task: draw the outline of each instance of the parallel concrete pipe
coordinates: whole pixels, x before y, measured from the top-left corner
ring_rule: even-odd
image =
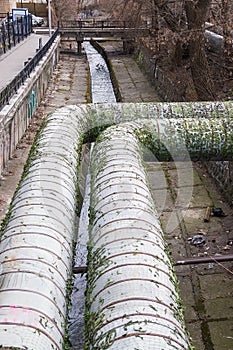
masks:
[[[161,225],[147,184],[147,180],[140,154],[140,144],[131,125],[125,125],[107,129],[101,136],[102,141],[94,148],[91,167],[92,171],[91,204],[90,216],[91,225],[87,276],[86,319],[86,340],[85,349],[112,349],[116,350],[147,349],[155,350],[168,349],[186,349],[190,348],[183,321],[182,306],[177,289],[177,280],[167,253]]]
[[[78,117],[74,108],[69,108],[58,112],[49,117],[45,128],[33,146],[34,150],[29,158],[30,166],[26,169],[18,190],[12,203],[0,244],[0,258],[2,269],[0,280],[0,348],[37,350],[62,349],[67,308],[66,297],[66,290],[71,271],[72,257],[72,247],[74,236],[76,197],[76,172],[79,159],[77,150],[83,130],[80,116]]]
[[[92,232],[97,253],[95,258],[100,261],[102,257],[102,243],[98,235],[97,223],[101,225],[101,232],[106,229],[105,220],[118,220],[118,215],[123,214],[119,227],[138,212],[145,211],[145,220],[137,228],[137,232],[145,231],[145,242],[140,239],[139,247],[144,253],[152,251],[150,261],[149,254],[144,264],[153,264],[152,272],[146,267],[140,266],[140,274],[147,280],[154,278],[156,283],[145,281],[145,299],[151,299],[151,304],[147,303],[148,312],[163,314],[165,308],[173,326],[163,327],[163,318],[154,320],[169,343],[170,332],[177,332],[172,344],[178,343],[185,348],[187,344],[183,329],[174,314],[179,305],[174,285],[174,276],[164,248],[161,229],[157,220],[145,181],[145,177],[137,147],[137,138],[151,148],[161,159],[169,157],[169,148],[179,150],[181,143],[185,145],[188,153],[193,157],[232,159],[233,150],[232,131],[232,103],[181,104],[102,104],[64,107],[48,117],[45,126],[34,143],[22,180],[16,192],[7,216],[2,226],[2,235],[0,245],[1,272],[0,277],[0,347],[24,350],[61,350],[65,332],[67,301],[66,287],[71,273],[73,240],[75,236],[75,208],[77,204],[77,170],[80,159],[80,149],[84,140],[89,141],[95,139],[103,129],[111,125],[136,120],[122,127],[131,130],[132,145],[126,151],[129,160],[127,165],[133,170],[133,189],[137,188],[138,194],[133,196],[132,205],[127,212],[122,210],[124,202],[120,191],[119,176],[118,172],[115,179],[107,178],[120,165],[114,161],[114,143],[108,154],[108,165],[99,163],[100,159],[96,156],[95,166],[106,173],[106,178],[99,178],[95,172],[96,189],[93,194],[98,199],[92,206],[96,208]],[[101,308],[107,300],[99,298],[110,277],[108,273],[101,278],[97,275],[98,284],[93,291],[97,298],[90,306],[91,310],[98,310],[98,301]],[[135,276],[131,265],[132,281],[125,282],[124,298],[137,298],[135,289],[141,288],[142,280],[135,284]],[[133,243],[129,249],[132,264],[136,263],[136,229],[132,237],[123,229],[128,246],[131,238]],[[120,254],[123,248],[120,241],[112,245],[107,240],[105,249],[111,256]],[[107,197],[112,195],[111,188],[105,180],[119,191],[115,204],[119,207],[119,214],[114,211],[114,202],[108,204]],[[147,286],[151,285],[165,292],[158,296],[161,303],[157,304]],[[115,334],[112,321],[104,330],[110,342]],[[111,291],[110,297],[115,301],[112,291],[119,294],[119,283],[106,289]],[[132,315],[132,322],[143,322],[143,326],[139,333],[144,329],[145,317],[136,320]],[[146,333],[155,331],[153,321],[146,329]],[[117,337],[123,336],[123,328],[115,325],[117,329]],[[130,178],[124,175],[127,189],[130,185]],[[168,307],[171,295],[174,295],[173,306]],[[127,280],[126,270],[122,266],[122,272]],[[132,332],[132,325],[125,325]],[[130,341],[135,337],[125,337]],[[173,146],[168,146],[170,139]],[[152,256],[159,256],[155,261]],[[115,256],[117,267],[119,262]],[[161,284],[157,286],[157,278]],[[99,154],[106,152],[99,150]]]

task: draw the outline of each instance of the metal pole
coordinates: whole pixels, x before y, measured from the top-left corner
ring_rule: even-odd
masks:
[[[232,255],[228,255],[212,256],[206,257],[188,258],[184,258],[183,260],[179,260],[174,263],[175,266],[182,265],[201,264],[207,263],[222,262],[233,261],[233,255],[231,254]]]
[[[7,30],[8,44],[8,48],[11,49],[11,45],[10,30],[10,26],[13,27],[13,23],[14,22],[10,23],[10,15],[8,11],[7,16]]]
[[[73,273],[75,274],[79,274],[86,273],[87,271],[87,266],[74,266],[73,269]]]
[[[48,0],[48,20],[49,32],[49,36],[51,36],[51,10],[50,1],[52,0]]]

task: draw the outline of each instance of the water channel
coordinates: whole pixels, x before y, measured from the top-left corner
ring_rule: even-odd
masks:
[[[166,238],[172,246],[174,258],[179,260],[186,256],[204,255],[211,251],[214,255],[232,248],[228,244],[232,228],[230,211],[227,207],[223,207],[223,202],[218,202],[211,197],[205,188],[204,181],[207,177],[195,173],[192,189],[195,195],[191,197],[189,207],[181,205],[179,210],[174,210],[174,198],[178,198],[175,192],[187,194],[187,181],[178,181],[174,164],[159,164],[153,161],[147,165],[151,184],[153,188],[154,200],[161,213],[160,218],[166,228],[168,218],[173,212],[178,217],[180,213],[185,215],[185,222],[181,225],[178,220],[173,222],[177,227],[173,234],[169,231]],[[223,268],[212,264],[187,269],[182,266],[177,270],[182,292],[181,296],[186,306],[186,320],[194,338],[197,349],[211,348],[218,349],[231,348],[232,337],[231,330],[231,319],[227,316],[231,308],[232,300],[230,294],[230,279],[227,274],[223,274]],[[90,152],[87,148],[82,159],[81,180],[79,184],[80,192],[84,198],[84,204],[81,213],[77,246],[76,265],[86,265],[86,242],[88,238],[88,229],[89,185],[90,177],[88,170]],[[85,297],[85,275],[76,275],[74,283],[73,308],[70,313],[70,338],[73,345],[73,350],[83,349],[83,317]],[[217,205],[222,207],[227,216],[223,218],[211,218],[209,223],[203,223],[203,217],[207,206],[213,207]],[[206,235],[206,245],[198,247],[190,244],[190,238],[199,230]],[[97,72],[106,74],[106,69],[102,65],[97,65],[94,58],[94,74]],[[187,169],[180,163],[181,174],[187,175]],[[108,107],[104,104],[98,115],[103,115],[103,111]],[[165,181],[159,181],[160,176],[169,180],[168,186]],[[222,326],[222,315],[226,315],[225,326]],[[103,91],[100,95],[105,99],[108,94]],[[143,104],[138,115],[146,108]],[[132,116],[133,109],[131,105],[129,109]],[[93,108],[98,108],[98,100]],[[221,305],[221,314],[217,314]],[[211,341],[218,345],[212,346]],[[163,110],[167,107],[163,103]],[[21,332],[18,326],[16,331]],[[209,313],[204,314],[205,310]],[[216,195],[211,188],[212,193]]]
[[[93,103],[99,103],[116,102],[116,99],[107,65],[104,59],[90,43],[89,41],[84,41],[84,48],[88,61],[90,73],[91,95],[91,99]],[[85,302],[86,280],[86,273],[74,275],[73,280],[73,290],[71,298],[72,307],[69,313],[69,335],[73,350],[82,350],[84,346],[84,322]],[[82,171],[81,177],[83,180],[83,184],[80,184],[80,191],[83,196],[83,203],[79,221],[75,260],[75,266],[86,266],[87,254],[87,244],[89,237],[88,230],[89,220],[90,188],[90,178],[89,165],[91,150],[86,152],[86,153],[82,160],[81,173]]]

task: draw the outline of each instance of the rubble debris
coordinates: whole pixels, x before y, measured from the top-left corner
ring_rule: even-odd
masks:
[[[209,222],[211,213],[211,207],[207,207],[204,218],[204,222]]]
[[[223,208],[212,208],[212,215],[218,217],[225,217],[226,216],[222,209]]]
[[[187,240],[191,242],[189,243],[196,246],[202,246],[206,243],[206,239],[204,235],[197,234],[199,235],[195,235]]]

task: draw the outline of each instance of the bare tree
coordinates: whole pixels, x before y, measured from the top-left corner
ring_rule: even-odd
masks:
[[[222,0],[222,24],[224,43],[224,52],[225,66],[227,69],[227,78],[233,78],[233,50],[232,41],[233,21],[233,7],[232,0]]]
[[[167,50],[169,59],[166,60],[175,68],[182,64],[182,58],[187,50],[188,48],[191,73],[194,85],[197,95],[200,100],[211,100],[215,98],[214,93],[214,86],[206,54],[204,33],[205,29],[205,22],[209,12],[211,0],[185,1],[152,0],[153,7],[157,7],[158,23],[163,23],[158,26],[162,29],[156,39],[160,42],[158,56],[164,55],[165,51],[164,46]],[[161,37],[161,32],[163,33]]]
[[[188,25],[189,33],[189,48],[190,60],[192,76],[196,91],[199,99],[204,100],[211,100],[215,98],[214,93],[214,88],[213,81],[211,77],[210,71],[205,49],[205,41],[204,36],[205,26],[205,22],[207,18],[209,9],[210,9],[211,0],[205,0],[191,1],[187,0],[189,1],[185,1],[185,7]]]
[[[125,20],[135,26],[139,25],[141,21],[146,19],[151,25],[151,32],[149,38],[143,38],[143,43],[152,48],[157,62],[163,69],[173,71],[175,74],[176,69],[183,69],[183,73],[190,77],[187,68],[190,68],[191,77],[196,94],[199,100],[210,100],[215,99],[215,88],[211,72],[205,38],[205,22],[211,18],[217,23],[223,35],[224,47],[224,51],[221,57],[215,58],[215,62],[220,63],[220,58],[224,57],[224,66],[227,67],[228,77],[232,78],[233,74],[232,30],[233,20],[233,0],[176,0],[117,0],[102,0],[101,3],[112,18],[120,18]]]
[[[53,23],[56,21],[60,21],[63,19],[67,20],[71,20],[75,19],[77,12],[78,5],[76,0],[71,0],[67,1],[63,0],[53,0],[51,3],[52,15],[52,19]]]

